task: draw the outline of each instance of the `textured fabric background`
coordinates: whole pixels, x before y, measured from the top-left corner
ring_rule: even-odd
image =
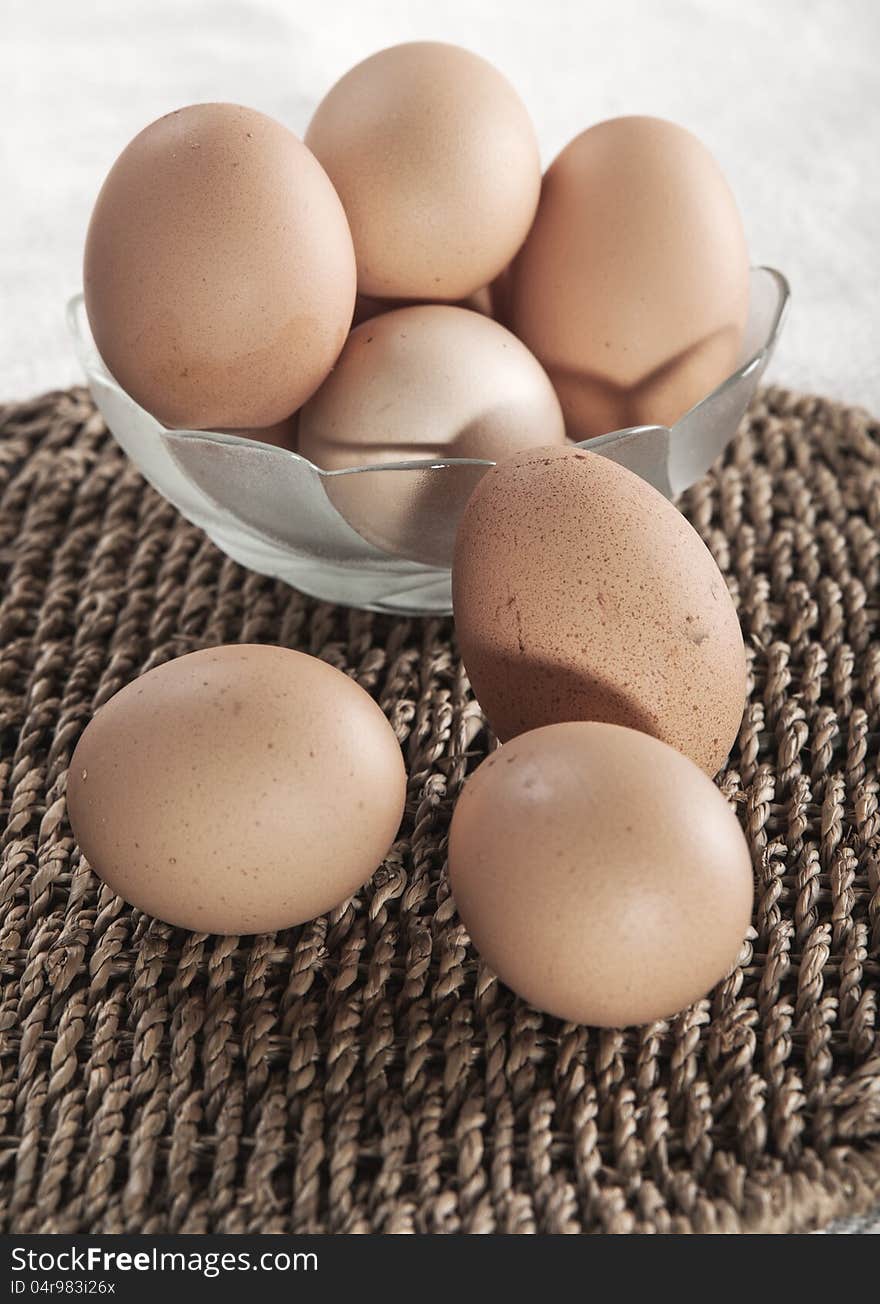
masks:
[[[18,398],[81,380],[64,327],[63,304],[81,286],[81,246],[92,205],[109,165],[131,137],[150,121],[185,102],[219,99],[254,105],[302,132],[320,96],[351,64],[386,44],[435,37],[468,45],[496,63],[517,85],[536,123],[546,163],[580,128],[624,112],[656,114],[680,121],[706,140],[728,175],[743,211],[753,260],[781,267],[794,288],[793,308],[771,373],[780,383],[880,410],[880,367],[875,328],[880,280],[878,129],[880,118],[880,7],[872,0],[515,0],[180,0],[94,0],[73,6],[66,0],[5,0],[0,45],[4,55],[0,92],[0,164],[5,200],[0,209],[0,399]]]
[[[146,485],[111,440],[82,389],[0,409],[0,797],[3,825],[0,900],[0,1230],[17,1232],[300,1231],[462,1232],[803,1231],[864,1210],[880,1199],[880,1048],[877,1024],[880,924],[880,605],[880,429],[861,412],[778,390],[764,392],[724,464],[689,493],[682,506],[723,567],[740,612],[751,664],[750,696],[739,739],[719,784],[736,808],[752,848],[757,884],[754,926],[735,971],[710,997],[674,1019],[639,1029],[597,1031],[560,1023],[518,1002],[478,960],[456,915],[445,872],[445,839],[451,808],[465,776],[492,745],[457,658],[450,621],[393,619],[324,605],[232,564]],[[65,767],[93,709],[150,666],[196,648],[233,640],[274,642],[311,651],[351,674],[382,704],[403,746],[410,774],[406,819],[390,855],[364,890],[329,916],[282,934],[241,939],[188,934],[140,915],[99,884],[74,846],[65,814]]]

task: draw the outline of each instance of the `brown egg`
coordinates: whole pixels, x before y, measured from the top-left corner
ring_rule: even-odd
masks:
[[[489,62],[461,48],[437,42],[416,42],[385,49],[353,67],[331,90],[318,107],[306,133],[306,142],[324,166],[339,193],[349,219],[357,256],[359,291],[367,297],[459,301],[489,283],[520,248],[534,216],[540,188],[540,162],[535,132],[525,107],[508,81]]]
[[[300,414],[299,452],[320,468],[330,470],[419,459],[462,458],[494,460],[522,447],[564,441],[564,424],[559,404],[548,377],[528,350],[511,334],[488,317],[446,304],[402,308],[375,318],[354,329],[331,376]],[[388,552],[438,566],[450,566],[456,526],[469,495],[484,468],[449,468],[444,471],[428,469],[366,473],[325,479],[326,490],[339,511],[365,539]]]
[[[268,932],[303,922],[338,905],[365,882],[385,857],[399,827],[405,795],[405,773],[399,745],[381,709],[355,681],[326,663],[301,653],[273,646],[235,645],[198,651],[162,665],[126,686],[99,710],[78,742],[69,769],[67,803],[74,835],[94,871],[126,901],[167,922],[199,931],[232,934]]]
[[[116,380],[139,403],[167,426],[200,429],[266,427],[283,420],[306,400],[328,373],[344,343],[353,312],[356,276],[352,243],[342,205],[322,168],[300,140],[278,122],[253,110],[226,103],[188,106],[156,121],[134,138],[114,164],[98,196],[87,236],[84,266],[85,304],[98,351]]]
[[[635,731],[602,723],[562,723],[527,732],[491,755],[468,780],[454,812],[449,836],[449,872],[456,905],[473,942],[496,974],[527,1002],[564,1020],[601,1026],[625,1026],[670,1016],[704,996],[734,965],[749,925],[754,890],[749,849],[735,816],[717,788],[693,763],[660,741]]]
[[[560,395],[570,435],[580,440],[632,425],[673,423],[724,379],[736,365],[748,311],[749,260],[741,221],[729,187],[709,151],[688,131],[672,123],[648,117],[623,117],[598,124],[572,140],[547,171],[535,223],[513,266],[505,290],[505,321],[542,360]]]
[[[746,668],[740,623],[722,574],[698,534],[674,506],[640,477],[599,455],[573,447],[548,447],[519,453],[485,473],[465,509],[456,540],[453,573],[453,601],[459,647],[475,693],[498,737],[505,740],[548,723],[594,719],[642,730],[674,746],[712,775],[722,765],[738,732],[745,701]]]
[[[228,429],[219,432],[237,435],[243,438],[247,438],[291,451],[296,452],[298,445],[298,413],[294,413],[283,421],[258,429]]]

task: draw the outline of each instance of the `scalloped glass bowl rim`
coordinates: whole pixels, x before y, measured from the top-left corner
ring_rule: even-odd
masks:
[[[160,432],[232,446],[245,444],[267,450],[276,455],[280,453],[303,464],[323,479],[365,473],[442,469],[460,466],[493,467],[495,461],[479,458],[446,458],[426,457],[390,462],[372,463],[332,470],[321,468],[297,452],[264,442],[255,438],[216,431],[165,427],[145,409],[141,409]],[[750,270],[769,274],[776,282],[779,299],[769,332],[759,347],[718,385],[690,409],[671,427],[648,425],[624,428],[578,442],[575,446],[589,451],[633,434],[666,429],[672,430],[702,408],[714,404],[726,391],[749,377],[752,371],[761,366],[774,347],[782,327],[790,299],[789,283],[783,273],[769,266],[757,265]],[[67,303],[67,318],[70,330],[77,344],[81,362],[87,374],[95,367],[88,354],[98,361],[105,381],[127,402],[140,406],[119,384],[105,366],[92,339],[86,316],[83,292],[78,292]]]

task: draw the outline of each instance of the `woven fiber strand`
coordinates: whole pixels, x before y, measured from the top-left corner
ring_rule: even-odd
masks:
[[[880,736],[880,431],[863,413],[775,390],[762,393],[724,464],[689,493],[681,504],[720,562],[740,611],[751,663],[751,691],[739,739],[720,784],[739,812],[753,852],[758,885],[753,932],[732,975],[706,1000],[676,1018],[640,1029],[598,1031],[562,1024],[519,1003],[478,960],[456,915],[445,872],[445,839],[452,805],[466,774],[492,746],[456,655],[450,620],[395,619],[325,605],[233,564],[150,489],[114,444],[85,391],[75,390],[0,410],[0,560],[4,573],[0,626],[2,857],[1,1228],[8,1232],[781,1232],[807,1229],[880,1200],[880,1048],[877,1029],[880,848],[877,741]],[[75,847],[65,815],[65,773],[73,747],[94,709],[135,676],[174,656],[227,641],[274,642],[315,653],[352,675],[381,702],[405,751],[410,777],[406,820],[390,856],[363,891],[331,915],[284,934],[241,939],[190,934],[142,916],[99,884]]]

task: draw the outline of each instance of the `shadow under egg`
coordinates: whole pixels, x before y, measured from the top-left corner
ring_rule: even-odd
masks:
[[[221,428],[218,433],[235,435],[275,446],[293,452],[298,452],[298,411],[283,420],[265,427],[257,428]]]

